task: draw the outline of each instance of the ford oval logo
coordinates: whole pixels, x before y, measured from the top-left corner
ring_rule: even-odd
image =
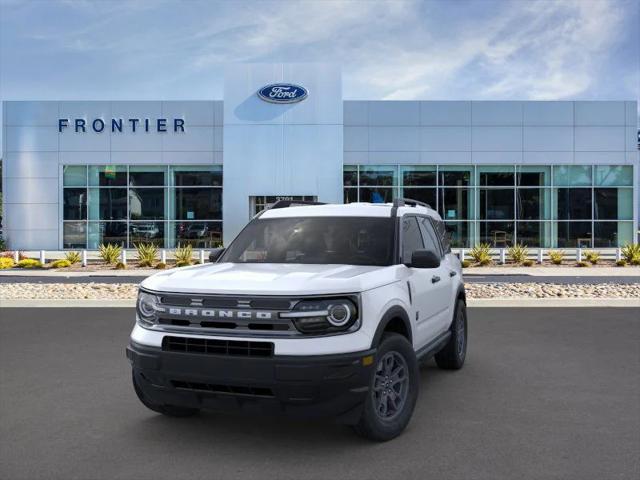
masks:
[[[286,83],[279,83],[268,85],[260,89],[257,93],[260,98],[265,101],[275,103],[293,103],[302,101],[308,96],[308,92],[306,88],[298,85]]]

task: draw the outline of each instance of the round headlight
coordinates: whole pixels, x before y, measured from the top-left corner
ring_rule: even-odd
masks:
[[[334,304],[328,306],[328,314],[327,319],[331,325],[338,327],[342,326],[346,324],[350,321],[351,317],[351,310],[347,304]]]
[[[149,321],[154,319],[156,311],[156,305],[157,301],[155,296],[151,294],[144,292],[140,292],[138,298],[137,306],[139,316],[145,320]]]

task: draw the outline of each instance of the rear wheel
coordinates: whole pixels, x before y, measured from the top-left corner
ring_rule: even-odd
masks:
[[[467,340],[467,319],[466,306],[464,302],[460,300],[457,303],[454,317],[450,329],[451,335],[449,340],[443,349],[435,355],[435,361],[439,368],[453,370],[460,369],[464,364],[466,356]]]
[[[153,411],[167,416],[176,417],[186,417],[194,415],[198,413],[200,409],[194,408],[182,407],[171,405],[163,405],[152,402],[144,393],[139,384],[139,380],[135,371],[132,373],[132,377],[134,389],[139,399],[144,406]]]
[[[389,333],[384,335],[376,355],[376,366],[372,371],[372,377],[370,381],[370,390],[365,401],[362,416],[354,428],[359,435],[375,441],[387,441],[399,435],[406,427],[412,415],[418,395],[419,385],[418,363],[412,346],[406,338],[398,334]]]

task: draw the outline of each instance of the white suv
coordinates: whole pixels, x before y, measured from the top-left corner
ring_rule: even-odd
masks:
[[[414,200],[398,199],[392,204],[301,205],[285,200],[258,214],[226,249],[216,249],[211,255],[212,263],[158,273],[143,281],[139,291],[136,323],[126,352],[133,368],[133,386],[143,404],[154,411],[173,416],[193,415],[200,409],[256,411],[293,416],[332,417],[353,425],[358,433],[375,440],[388,440],[401,433],[410,420],[419,392],[419,362],[434,356],[438,366],[445,369],[461,369],[465,359],[467,339],[465,296],[459,259],[451,253],[443,221],[433,209]]]

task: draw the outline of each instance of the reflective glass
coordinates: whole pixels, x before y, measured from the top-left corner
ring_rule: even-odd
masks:
[[[137,221],[129,223],[129,248],[135,248],[135,244],[152,243],[159,247],[164,247],[165,222],[141,222]]]
[[[127,222],[89,222],[88,247],[90,249],[97,249],[101,243],[106,243],[116,244],[125,247],[127,240]]]
[[[514,177],[514,166],[478,166],[479,186],[510,186],[514,185],[515,178]]]
[[[165,188],[129,188],[129,210],[130,214],[129,218],[132,220],[164,220],[165,198]]]
[[[595,219],[606,220],[629,220],[633,218],[633,189],[629,188],[594,188],[595,214]]]
[[[542,222],[528,221],[524,222],[520,221],[517,224],[517,242],[525,245],[529,247],[551,247],[551,222]]]
[[[170,242],[170,247],[174,248],[179,245],[191,245],[195,248],[213,248],[219,245],[222,241],[222,222],[172,222],[169,224],[170,232],[169,236]]]
[[[365,186],[393,186],[397,185],[397,167],[392,165],[388,166],[360,166],[360,185]]]
[[[443,219],[447,221],[452,220],[465,220],[473,218],[473,196],[470,189],[456,188],[440,188],[439,193],[439,200],[440,204],[438,210]]]
[[[523,166],[517,166],[517,184],[521,186],[549,186],[551,177],[550,172],[550,166],[529,166],[525,165]]]
[[[446,165],[448,166],[438,166],[439,185],[450,186],[470,186],[473,170],[473,166]]]
[[[138,165],[129,167],[129,186],[165,186],[165,179],[166,167],[162,166],[150,166]]]
[[[496,220],[505,219],[514,219],[514,188],[508,189],[480,189],[480,219]]]
[[[86,248],[86,240],[87,226],[86,222],[63,222],[63,248]]]
[[[436,166],[400,166],[401,172],[402,185],[407,186],[436,186]]]
[[[426,203],[433,208],[437,207],[436,206],[436,188],[403,188],[401,197],[415,200],[420,201]]]
[[[510,246],[513,244],[514,236],[514,222],[480,222],[480,243],[488,243],[493,248],[501,248]]]
[[[529,220],[542,220],[550,218],[550,199],[551,193],[550,189],[544,188],[518,188],[516,192],[517,218]]]
[[[395,197],[395,188],[360,188],[359,191],[360,198],[359,202],[382,203],[387,203],[392,202]]]
[[[171,189],[174,200],[173,202],[174,208],[172,219],[181,220],[217,220],[222,218],[222,189],[212,188],[177,188]]]
[[[633,242],[633,226],[632,222],[595,222],[594,227],[594,247],[601,247],[605,248],[609,247],[613,248],[620,247]]]
[[[461,248],[470,247],[470,241],[469,228],[470,224],[467,222],[450,222],[446,221],[445,225],[450,239],[451,247],[456,248]]]
[[[100,188],[102,189],[91,188],[89,191],[89,203],[88,207],[89,215],[89,220],[125,220],[127,217],[127,188]]]
[[[559,188],[556,190],[557,220],[564,220],[592,219],[592,193],[590,188]]]
[[[75,166],[67,165],[63,167],[63,186],[87,186],[87,166]]]
[[[103,166],[89,166],[89,186],[126,186],[127,182],[127,175],[126,166],[118,165],[107,165]]]
[[[633,168],[629,165],[620,166],[610,165],[597,165],[595,168],[595,185],[602,186],[633,186]]]
[[[358,179],[357,170],[358,167],[354,165],[345,165],[343,171],[343,186],[357,186]]]
[[[87,188],[63,188],[63,220],[85,220],[87,217]]]
[[[592,228],[590,220],[589,222],[557,222],[557,247],[576,248],[592,248]]]
[[[175,166],[171,168],[172,172],[172,185],[179,186],[222,186],[222,167],[218,166]]]
[[[553,167],[554,176],[554,180],[553,182],[555,186],[590,186],[592,183],[592,167],[589,165],[559,165]]]
[[[344,195],[343,202],[346,204],[350,203],[357,202],[357,188],[344,188]]]

